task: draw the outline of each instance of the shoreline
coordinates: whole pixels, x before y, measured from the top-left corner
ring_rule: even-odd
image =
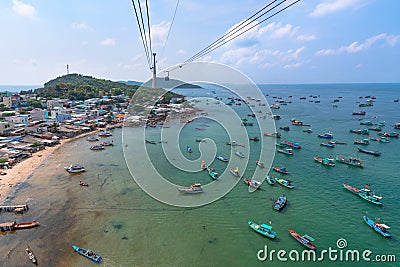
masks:
[[[15,187],[27,180],[41,164],[45,160],[53,153],[57,150],[63,147],[65,144],[84,137],[90,135],[94,134],[105,129],[96,129],[96,130],[89,132],[84,133],[68,139],[64,139],[59,142],[61,143],[52,147],[48,147],[35,153],[30,157],[24,160],[16,165],[12,168],[5,171],[8,175],[0,176],[0,200],[2,203],[6,202],[11,193],[17,188]]]

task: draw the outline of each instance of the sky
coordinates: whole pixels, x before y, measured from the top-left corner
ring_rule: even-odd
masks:
[[[253,28],[239,37],[207,54],[199,60],[221,63],[237,69],[259,84],[336,83],[400,82],[400,20],[398,15],[400,0],[302,0],[289,8],[258,25],[252,24]],[[71,72],[115,81],[124,80],[147,81],[151,75],[131,0],[0,0],[0,85],[41,85],[50,80],[67,73],[67,63]],[[148,0],[152,51],[157,53],[157,67],[160,77],[164,75],[163,69],[184,62],[232,29],[272,1],[250,0],[162,0],[152,1]],[[289,0],[279,6],[276,10],[295,1]],[[141,4],[145,16],[146,1],[142,0]],[[171,24],[176,6],[176,16]]]

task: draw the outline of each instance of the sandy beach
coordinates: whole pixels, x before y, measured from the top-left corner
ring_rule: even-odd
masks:
[[[46,147],[42,150],[36,153],[32,154],[32,156],[24,160],[16,165],[11,169],[5,170],[7,174],[0,177],[0,199],[3,203],[7,197],[14,188],[14,186],[19,184],[26,180],[40,165],[47,157],[53,153],[58,149],[62,148],[64,144],[71,142],[77,139],[82,138],[88,135],[91,135],[101,130],[98,130],[86,133],[72,138],[68,139],[61,140],[59,144],[52,147]]]

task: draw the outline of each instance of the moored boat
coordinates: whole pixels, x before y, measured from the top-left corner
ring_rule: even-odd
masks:
[[[196,183],[194,184],[189,187],[178,187],[178,191],[184,193],[194,194],[195,193],[202,193],[203,191],[203,190],[200,183]]]
[[[266,136],[280,138],[281,136],[281,134],[277,132],[273,133],[263,132],[263,135]]]
[[[356,194],[367,201],[377,205],[383,205],[383,203],[381,201],[382,197],[377,195],[371,190],[369,189],[370,185],[368,184],[365,185],[365,187],[360,189],[349,185],[347,184],[343,184],[343,187],[349,191],[355,194]]]
[[[381,152],[377,151],[368,150],[361,148],[357,148],[359,152],[362,152],[363,153],[372,155],[377,156],[381,156]]]
[[[273,166],[272,165],[272,169],[277,172],[284,174],[289,174],[289,173],[286,168],[287,167],[281,167],[281,168]]]
[[[12,227],[17,230],[22,229],[26,229],[35,227],[40,225],[39,222],[35,221],[28,221],[30,222],[25,222],[17,223]]]
[[[314,250],[316,249],[316,244],[315,246],[312,242],[316,241],[315,240],[315,239],[307,235],[303,235],[303,236],[300,235],[296,232],[290,228],[288,228],[288,229],[290,233],[296,240],[309,249]]]
[[[265,166],[264,162],[260,162],[259,160],[256,160],[257,167],[258,166],[262,168],[266,167]]]
[[[355,140],[354,143],[354,144],[365,145],[369,145],[369,139],[357,139],[359,140]]]
[[[308,129],[303,130],[303,132],[310,133],[312,133],[314,131],[310,128]]]
[[[256,180],[252,179],[248,179],[244,177],[243,178],[244,183],[245,183],[251,187],[256,188],[254,189],[258,189],[260,187],[262,183]]]
[[[285,194],[281,194],[283,195],[277,197],[277,199],[273,202],[272,206],[274,210],[280,211],[285,207],[287,202],[287,198]]]
[[[107,137],[112,136],[112,133],[108,131],[103,131],[99,133],[98,136],[101,137]]]
[[[283,149],[277,149],[277,153],[278,152],[288,155],[293,155],[293,152],[291,148],[287,148]]]
[[[74,245],[72,245],[72,247],[74,250],[74,251],[87,258],[95,262],[100,263],[102,262],[102,257],[98,254],[94,252],[91,250],[82,248],[78,246]]]
[[[398,138],[400,134],[396,132],[389,132],[391,133],[387,132],[383,132],[385,133],[379,133],[380,136],[389,137],[393,137]]]
[[[215,170],[215,169],[211,167],[207,167],[207,170],[210,177],[215,180],[218,179],[219,175]]]
[[[353,157],[349,157],[348,159],[341,156],[337,155],[335,159],[337,161],[341,163],[342,163],[353,166],[360,167],[362,168],[364,163],[359,159]]]
[[[70,166],[66,167],[64,167],[65,170],[70,173],[75,173],[86,172],[86,170],[82,165],[78,164],[71,164]]]
[[[192,153],[192,150],[190,146],[188,145],[187,144],[186,149],[189,153]]]
[[[333,158],[323,158],[315,156],[314,155],[314,160],[324,165],[328,166],[335,167],[335,163]]]
[[[113,144],[114,146],[113,141],[104,141],[100,143],[100,145],[105,146],[113,146]]]
[[[245,157],[244,153],[239,151],[235,151],[235,155],[241,158],[245,158]]]
[[[291,184],[293,183],[289,180],[287,180],[280,178],[275,178],[275,181],[281,185],[290,189],[293,189],[294,187],[295,186]]]
[[[285,131],[289,131],[290,129],[290,127],[288,126],[281,126],[278,128]]]
[[[91,150],[103,150],[106,148],[104,146],[98,145],[93,145],[95,146],[91,146],[90,149]]]
[[[239,172],[238,167],[237,167],[234,169],[230,168],[230,173],[237,177],[240,177],[241,176]]]
[[[335,146],[335,144],[333,143],[327,142],[323,142],[319,145],[331,148],[334,148]]]
[[[301,145],[295,142],[294,142],[287,140],[282,140],[281,143],[283,143],[290,147],[298,149],[301,149]]]
[[[38,263],[37,259],[33,252],[32,251],[28,246],[25,250],[26,254],[27,254],[28,258],[33,264],[37,265]]]
[[[259,141],[259,138],[255,136],[255,137],[248,138],[252,141]]]
[[[374,221],[365,215],[363,217],[364,220],[371,228],[385,237],[392,237],[392,234],[387,230],[391,228],[385,224],[377,222]]]
[[[369,134],[369,130],[366,128],[364,129],[350,129],[351,134],[352,133],[363,134]]]
[[[275,185],[275,179],[272,177],[268,175],[266,178],[268,184],[272,186]]]
[[[272,230],[272,226],[264,224],[259,225],[251,221],[248,221],[248,225],[256,232],[260,234],[269,238],[274,239],[276,236],[276,232],[273,232]]]
[[[364,111],[357,111],[359,112],[355,111],[351,114],[354,115],[366,115],[366,112]]]
[[[224,162],[228,162],[228,159],[220,155],[216,154],[215,158],[220,160]]]
[[[94,142],[100,140],[95,136],[90,136],[85,139],[90,142]]]
[[[320,134],[318,136],[319,138],[332,139],[333,138],[333,134],[330,132],[326,133]]]

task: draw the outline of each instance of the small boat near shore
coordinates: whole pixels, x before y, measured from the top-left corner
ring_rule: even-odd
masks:
[[[202,193],[203,191],[203,190],[200,183],[196,183],[194,184],[189,187],[178,187],[178,191],[184,193],[192,194],[197,193]]]
[[[95,146],[91,146],[90,149],[91,150],[98,151],[99,150],[103,150],[106,148],[104,146],[100,145],[93,145]]]
[[[266,178],[268,184],[272,186],[276,185],[275,184],[275,178],[272,177],[268,175]]]
[[[366,112],[364,111],[355,111],[351,114],[354,115],[366,115]]]
[[[264,162],[260,162],[259,160],[256,160],[257,167],[258,166],[262,168],[266,167],[265,166]]]
[[[27,255],[29,260],[35,265],[39,264],[38,263],[37,259],[33,252],[32,251],[28,246],[25,250],[25,251]]]
[[[288,228],[288,229],[290,233],[296,240],[309,249],[314,250],[316,250],[317,246],[312,243],[313,241],[314,243],[315,239],[307,235],[303,235],[303,236],[300,235],[296,232],[290,228]]]
[[[95,262],[100,263],[102,262],[102,257],[98,254],[94,252],[91,250],[82,248],[78,246],[74,245],[72,245],[72,247],[74,250],[74,251],[87,258]]]
[[[66,167],[64,167],[65,170],[70,173],[77,173],[86,172],[86,169],[82,166],[84,165],[76,164],[71,164],[70,166]]]
[[[359,152],[362,152],[363,153],[372,155],[377,156],[381,156],[381,152],[377,151],[368,150],[361,148],[357,148]]]
[[[279,184],[290,189],[293,189],[294,187],[295,186],[291,184],[293,183],[289,180],[287,180],[280,178],[275,178],[275,181]]]
[[[373,221],[373,220],[368,217],[369,216],[364,215],[363,218],[366,223],[374,230],[385,237],[392,237],[392,234],[387,230],[391,228],[385,224]]]
[[[277,197],[277,199],[273,202],[272,207],[274,209],[277,211],[281,211],[286,205],[287,201],[287,198],[285,194],[281,194],[283,195]]]
[[[81,186],[85,186],[88,187],[89,185],[89,184],[85,182],[79,181],[79,185]]]
[[[215,180],[219,178],[219,174],[215,171],[215,169],[211,167],[207,167],[207,170],[210,177]]]
[[[235,151],[235,155],[241,158],[245,158],[245,157],[244,153],[239,151]]]
[[[365,164],[361,160],[354,157],[345,158],[341,156],[337,155],[335,159],[338,162],[346,164],[352,166],[360,167],[363,168],[363,164]]]
[[[282,153],[288,155],[293,155],[293,150],[290,148],[287,148],[283,149],[277,149],[277,152]]]
[[[289,131],[290,129],[290,127],[288,126],[281,126],[278,128],[285,131]]]
[[[297,149],[301,149],[301,145],[298,143],[287,140],[282,140],[281,143],[283,143],[287,146]]]
[[[157,142],[155,141],[149,140],[145,140],[145,143],[150,144],[157,144]]]
[[[343,184],[343,187],[349,191],[374,204],[379,205],[383,205],[383,203],[381,201],[382,197],[377,195],[371,190],[369,189],[370,185],[368,184],[365,185],[365,187],[360,189],[349,185],[347,184]]]
[[[216,154],[215,158],[220,160],[224,162],[228,162],[228,159],[220,155]]]
[[[398,138],[400,134],[396,132],[389,132],[391,133],[387,132],[383,132],[385,133],[379,133],[379,136],[389,137],[394,138]]]
[[[230,173],[237,177],[240,177],[241,176],[239,172],[238,167],[237,167],[234,169],[230,168]]]
[[[98,134],[99,137],[108,137],[112,136],[112,133],[106,130],[107,131],[103,131]]]
[[[277,132],[273,133],[263,132],[263,135],[266,136],[272,137],[281,138],[281,134]]]
[[[272,169],[277,172],[284,174],[289,174],[289,173],[286,168],[287,167],[281,167],[281,168],[273,166],[272,165]]]
[[[272,230],[272,226],[264,224],[262,224],[260,225],[251,221],[248,221],[248,226],[256,232],[260,234],[269,238],[274,239],[276,236],[276,232],[273,232]]]
[[[245,183],[251,187],[256,188],[254,189],[258,189],[260,187],[262,183],[256,180],[252,179],[248,179],[244,177],[243,178],[244,183]]]
[[[88,136],[86,139],[87,141],[92,142],[99,141],[99,138],[95,136]]]
[[[335,144],[333,143],[327,142],[323,142],[319,145],[324,146],[330,148],[334,148],[335,146]]]
[[[28,221],[30,222],[25,222],[17,223],[13,226],[15,230],[27,229],[39,226],[40,225],[39,222],[35,221]]]
[[[105,146],[113,146],[113,144],[114,146],[113,141],[104,141],[100,143],[100,145]]]
[[[315,156],[314,155],[314,160],[324,165],[332,167],[335,167],[335,163],[333,158],[323,158]]]

